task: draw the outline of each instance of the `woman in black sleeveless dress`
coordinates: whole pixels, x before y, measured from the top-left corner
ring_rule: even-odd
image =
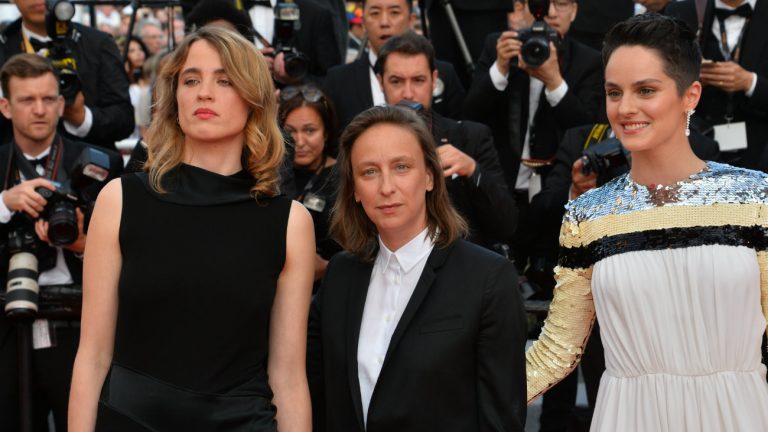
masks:
[[[130,174],[106,186],[98,200],[91,225],[85,260],[82,335],[74,370],[69,419],[70,431],[276,431],[310,431],[310,409],[305,369],[306,321],[313,277],[314,241],[311,217],[301,205],[278,194],[278,170],[283,157],[282,139],[277,126],[274,90],[267,64],[250,42],[227,30],[204,28],[184,39],[163,69],[157,85],[158,98],[156,116],[149,133],[147,173]]]

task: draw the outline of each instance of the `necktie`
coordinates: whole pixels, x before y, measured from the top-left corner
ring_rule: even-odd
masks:
[[[719,21],[722,22],[729,17],[736,15],[741,17],[748,18],[752,16],[753,9],[749,3],[745,3],[735,9],[731,9],[715,8],[715,14]]]
[[[44,49],[48,48],[48,43],[35,38],[29,37],[29,41],[35,53],[37,53]]]

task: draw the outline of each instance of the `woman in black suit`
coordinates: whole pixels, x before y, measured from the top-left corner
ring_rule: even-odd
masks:
[[[484,431],[488,430],[523,431],[525,416],[525,375],[523,355],[526,327],[514,266],[498,255],[460,239],[466,231],[466,224],[450,204],[433,140],[423,121],[408,109],[386,106],[369,109],[352,121],[342,137],[338,163],[340,187],[331,223],[331,233],[347,251],[333,257],[311,311],[309,364],[315,430],[343,431]]]

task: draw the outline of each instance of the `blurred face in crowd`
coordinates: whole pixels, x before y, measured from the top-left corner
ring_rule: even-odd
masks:
[[[530,27],[534,20],[534,18],[529,9],[525,1],[515,1],[514,3],[513,10],[507,14],[508,24],[509,28],[513,30],[518,30]]]
[[[142,40],[152,55],[156,54],[166,46],[167,40],[165,33],[157,26],[151,24],[147,24],[142,28],[141,35]]]
[[[605,70],[607,115],[616,136],[630,152],[640,152],[654,149],[667,143],[679,142],[683,138],[686,120],[686,112],[696,106],[702,86],[697,82],[692,85],[680,96],[675,80],[664,72],[664,64],[661,58],[654,50],[640,46],[622,46],[615,50],[608,61]]]
[[[643,6],[650,12],[658,12],[664,8],[668,4],[670,0],[635,0],[635,3],[641,4]]]
[[[299,167],[309,168],[314,170],[319,168],[322,162],[323,152],[327,138],[327,135],[323,121],[319,114],[314,108],[307,106],[299,106],[287,115],[285,121],[284,128],[292,137],[295,143],[295,149],[294,164]]]
[[[401,126],[381,123],[370,128],[360,135],[353,145],[350,157],[354,179],[354,194],[356,202],[360,203],[369,219],[373,222],[386,245],[391,248],[396,248],[413,238],[427,226],[426,207],[426,192],[433,190],[433,177],[426,167],[422,150],[415,134]]]
[[[561,37],[565,36],[569,30],[571,23],[575,20],[577,12],[577,3],[572,0],[551,0],[548,14],[545,17],[545,21],[559,33]]]
[[[23,147],[28,143],[35,145],[43,144],[48,145],[56,131],[57,126],[64,109],[64,100],[59,94],[58,80],[51,72],[38,77],[30,78],[11,77],[8,83],[8,89],[10,94],[0,100],[0,110],[7,119],[11,120],[16,141]]]
[[[22,18],[24,25],[34,32],[45,36],[45,24],[46,2],[45,0],[15,0],[14,2],[16,5]]]
[[[429,64],[426,56],[422,54],[414,55],[409,55],[393,52],[387,56],[387,60],[384,66],[383,76],[377,75],[386,100],[390,104],[395,104],[402,100],[409,100],[421,103],[427,111],[431,108],[433,90],[437,77],[437,71],[430,71]]]
[[[410,28],[413,17],[405,0],[366,0],[363,12],[363,24],[367,33],[369,42],[374,52],[378,53],[381,47],[390,37],[400,35]]]
[[[176,96],[177,100],[179,125],[185,135],[185,142],[194,144],[203,143],[237,143],[241,146],[244,140],[243,132],[249,113],[246,102],[232,84],[222,64],[221,57],[214,47],[206,41],[202,40],[193,43],[179,75]]]
[[[131,69],[141,68],[143,66],[145,59],[145,54],[139,43],[134,40],[129,43],[129,49],[127,58]],[[131,70],[127,72],[132,72]]]

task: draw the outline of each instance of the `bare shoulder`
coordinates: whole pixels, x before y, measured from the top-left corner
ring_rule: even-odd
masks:
[[[297,201],[293,200],[291,204],[288,221],[288,230],[290,235],[292,230],[293,231],[297,230],[302,231],[309,228],[313,228],[313,223],[311,215],[303,205]]]
[[[94,211],[94,220],[103,220],[118,221],[122,212],[122,183],[120,177],[112,180],[106,185],[102,189],[97,197],[96,204]]]

